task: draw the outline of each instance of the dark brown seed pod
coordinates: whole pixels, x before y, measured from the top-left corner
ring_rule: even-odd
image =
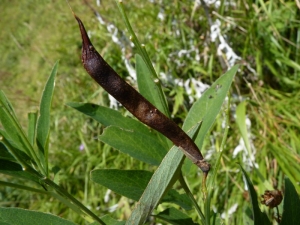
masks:
[[[265,194],[260,196],[264,199],[260,202],[263,204],[271,208],[277,207],[282,201],[283,197],[282,192],[278,190],[274,190],[270,191],[271,190],[267,190],[263,193]]]
[[[130,112],[138,119],[145,124],[161,133],[171,140],[175,145],[181,147],[185,155],[207,175],[210,169],[210,165],[204,160],[202,155],[198,148],[190,137],[175,123],[162,113],[131,86],[122,79],[107,63],[94,48],[89,38],[81,20],[74,14],[80,28],[82,39],[82,62],[84,67],[90,76],[111,95],[117,100]]]

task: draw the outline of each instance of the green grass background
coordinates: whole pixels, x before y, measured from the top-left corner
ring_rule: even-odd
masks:
[[[111,192],[109,202],[104,201],[106,189],[89,181],[89,170],[97,168],[139,169],[155,170],[97,141],[97,137],[103,129],[100,125],[66,106],[65,103],[73,101],[98,103],[105,106],[109,105],[107,95],[86,73],[82,67],[80,57],[81,41],[77,23],[65,1],[46,0],[42,1],[34,0],[2,0],[0,4],[1,8],[0,39],[0,86],[12,102],[23,126],[26,127],[27,112],[37,110],[44,85],[56,60],[60,60],[52,108],[51,142],[49,154],[51,166],[61,168],[57,181],[70,192],[100,216],[108,213],[111,206],[118,204],[117,210],[112,213],[113,218],[126,219],[134,206],[132,201]],[[300,117],[300,62],[300,12],[294,1],[246,1],[234,0],[231,5],[222,4],[219,8],[210,7],[210,15],[214,22],[217,18],[221,21],[221,30],[227,42],[238,55],[242,57],[241,66],[232,89],[229,136],[226,143],[212,202],[213,207],[219,213],[226,211],[237,202],[238,206],[234,214],[225,216],[225,224],[241,224],[243,220],[243,213],[250,205],[237,162],[242,162],[242,153],[233,159],[232,154],[241,136],[235,120],[235,108],[243,99],[247,100],[246,109],[247,116],[251,121],[251,141],[256,150],[255,161],[259,166],[259,171],[266,181],[282,189],[284,176],[288,174],[299,193],[300,171],[300,143],[299,139]],[[198,8],[192,18],[194,1],[162,1],[156,4],[140,1],[124,1],[128,16],[135,31],[141,42],[145,44],[157,72],[166,73],[177,79],[195,78],[209,85],[225,71],[221,62],[226,63],[225,55],[218,56],[216,46],[209,38],[210,27],[202,7]],[[128,77],[119,46],[113,42],[105,26],[100,25],[90,8],[81,0],[74,0],[69,2],[76,14],[80,17],[91,34],[91,39],[95,46],[113,68],[123,77]],[[69,209],[55,200],[36,194],[0,186],[0,206],[13,206],[53,213],[82,224],[82,219]],[[176,108],[175,121],[181,124],[190,106],[187,94],[179,87],[170,81],[164,84],[164,90],[168,98],[171,113]],[[95,1],[89,1],[106,21],[113,23],[126,35],[126,30],[114,1],[102,0],[101,7],[97,7]],[[225,116],[224,110],[218,118],[203,148],[204,155],[211,149],[218,151],[224,130],[222,126]],[[200,190],[200,176],[195,168],[186,176],[193,192],[200,203],[202,197],[197,195]],[[202,58],[199,62],[192,57],[178,58],[178,51],[189,48],[191,43],[198,48]],[[255,170],[248,170],[259,195],[263,193],[266,187]],[[126,54],[134,65],[134,50],[127,46]],[[166,19],[162,22],[156,17],[163,7]],[[78,151],[81,144],[85,146],[85,151]],[[177,66],[175,60],[179,60],[184,66]],[[249,66],[257,71],[256,75],[250,71]],[[186,212],[197,219],[196,214],[192,212]],[[12,180],[8,176],[3,176],[4,180]],[[213,154],[210,160],[216,160]],[[162,210],[164,206],[159,206],[158,210]]]

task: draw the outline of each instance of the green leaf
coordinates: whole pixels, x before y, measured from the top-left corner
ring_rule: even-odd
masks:
[[[183,159],[183,154],[177,147],[173,147],[168,153],[152,177],[136,208],[134,210],[128,220],[127,224],[139,224],[144,223],[147,218],[156,206],[173,179],[176,178],[176,173]],[[234,67],[218,79],[216,81],[192,107],[184,123],[183,128],[184,131],[191,129],[194,125],[203,120],[203,123],[197,137],[198,141],[197,143],[201,150],[204,137],[212,125],[222,106],[224,100],[231,85],[234,76],[239,66],[234,66]],[[193,128],[189,134],[193,137],[199,127],[199,123],[198,126]]]
[[[42,162],[47,174],[48,174],[48,145],[50,129],[50,111],[52,102],[53,94],[55,83],[55,78],[57,71],[58,66],[58,62],[56,62],[52,70],[44,89],[43,92],[40,104],[40,115],[37,122],[37,135],[36,139],[40,154],[39,153],[40,159],[41,163]]]
[[[14,162],[2,159],[0,159],[0,173],[24,179],[33,181],[39,184],[39,177],[36,176],[23,170],[21,165],[17,163],[14,163]]]
[[[5,159],[5,160],[17,162],[17,159],[13,157],[13,156],[8,150],[6,146],[1,142],[0,143],[0,159]],[[18,152],[16,153],[21,157],[22,157],[23,160],[27,162],[30,162],[30,159],[27,154],[11,146],[13,148],[14,152]],[[1,131],[0,133],[1,135]]]
[[[14,225],[41,225],[39,224],[48,225],[74,225],[76,224],[72,222],[51,214],[34,211],[31,211],[18,208],[5,208],[1,207],[0,210],[0,222],[1,224]]]
[[[182,208],[186,210],[191,210],[192,208],[192,202],[189,197],[185,194],[179,194],[176,190],[172,189],[168,191],[167,195],[163,197],[162,202],[168,202],[173,203],[178,205]]]
[[[30,156],[31,161],[37,164],[37,165],[43,172],[43,169],[37,157],[32,145],[30,143],[16,117],[12,106],[2,91],[0,91],[0,120],[6,132],[0,130],[0,137],[3,142],[3,138],[1,136],[3,136],[7,142],[6,145],[10,145],[12,150],[17,149],[22,151],[27,154],[28,157],[24,158],[23,159],[22,154],[13,154],[14,158],[22,164]]]
[[[297,193],[295,188],[292,183],[288,178],[285,178],[285,186],[284,201],[282,219],[280,225],[295,225],[299,224],[300,218],[300,202],[299,197]]]
[[[34,146],[36,133],[36,125],[38,113],[36,112],[31,112],[29,113],[28,114],[28,136],[29,142],[30,142],[32,146]]]
[[[169,223],[167,224],[182,225],[193,225],[197,224],[193,222],[192,218],[191,218],[177,209],[173,208],[169,208],[163,211],[158,214],[154,216],[158,218],[159,218],[167,222]]]
[[[12,105],[8,99],[5,95],[3,91],[1,89],[0,92],[0,105],[3,105],[8,111],[16,122],[17,120],[17,118],[14,110]]]
[[[140,129],[147,129],[146,127],[139,122],[130,118],[122,116],[122,114],[118,111],[102,106],[90,103],[83,103],[71,102],[66,104],[67,106],[71,107],[88,116],[92,118],[105,126],[118,126],[125,129],[131,129],[136,126]]]
[[[263,176],[258,169],[254,166],[255,162],[253,162],[252,158],[254,158],[251,147],[250,146],[250,142],[246,124],[246,102],[244,101],[237,106],[236,113],[236,122],[238,126],[240,132],[244,142],[251,162],[261,181],[264,183],[265,187],[269,189],[273,187],[272,186]]]
[[[131,40],[134,44],[137,49],[138,54],[139,54],[148,68],[149,73],[147,74],[156,79],[158,79],[158,77],[147,52],[144,45],[141,45],[135,33],[132,28],[125,11],[124,8],[123,3],[122,1],[118,1],[116,0],[117,5],[124,22],[131,36]],[[157,84],[157,90],[159,94],[158,98],[161,103],[160,103],[163,107],[164,108],[160,111],[162,112],[169,117],[170,117],[169,111],[166,99],[161,87],[160,84]],[[148,78],[144,77],[145,79],[149,79],[149,76]]]
[[[241,165],[240,166],[240,167],[243,173],[250,196],[251,201],[252,209],[254,220],[254,225],[259,225],[263,224],[266,225],[270,224],[271,225],[271,223],[268,218],[266,214],[261,212],[258,203],[258,198],[253,185],[247,174]]]
[[[16,117],[13,109],[10,103],[2,91],[0,91],[0,121],[5,131],[6,138],[12,142],[12,145],[28,154],[29,155],[31,155],[28,144],[28,140],[27,140],[24,132]]]
[[[104,130],[103,134],[99,138],[99,140],[119,150],[124,153],[129,155],[132,157],[144,162],[154,165],[159,165],[161,161],[167,152],[165,148],[161,144],[155,140],[157,140],[156,136],[150,135],[149,136],[150,132],[145,133],[135,129],[127,130],[122,129],[114,126],[110,126]]]
[[[143,224],[151,213],[152,211],[157,205],[166,191],[171,187],[176,180],[177,175],[180,171],[180,166],[184,159],[184,155],[182,151],[178,147],[174,146],[171,149],[164,158],[160,165],[152,177],[138,203],[132,213],[126,224]],[[187,133],[193,137],[197,134],[199,130],[200,124],[197,124],[192,130]]]
[[[236,110],[236,122],[240,131],[241,135],[243,139],[247,150],[249,154],[249,155],[253,155],[251,153],[251,149],[250,145],[249,136],[247,131],[246,122],[246,103],[247,102],[243,101],[238,106]]]
[[[249,204],[245,205],[244,203],[243,208],[243,224],[253,224],[253,214],[251,208],[250,209]]]
[[[91,180],[106,187],[119,194],[134,200],[138,201],[151,177],[152,173],[147,171],[139,170],[120,170],[108,169],[104,170],[95,170],[91,172]]]
[[[9,140],[9,136],[8,135],[5,131],[0,129],[0,137],[2,136],[2,138],[0,138],[0,142],[1,147],[0,149],[1,153],[0,154],[0,158],[2,158],[1,155],[6,157],[3,157],[3,159],[8,159],[6,160],[18,162],[18,158],[22,158],[22,162],[32,163],[31,158],[24,152],[18,149],[18,146],[13,142]],[[8,140],[7,145],[9,146],[7,146],[3,143],[4,139]],[[18,154],[16,158],[15,155],[12,153]],[[13,153],[8,150],[10,149],[14,152]]]
[[[158,79],[157,76],[154,76],[149,69],[143,59],[139,54],[136,54],[136,66],[137,80],[139,91],[144,97],[164,114],[167,116],[170,114],[167,105],[166,107],[166,102],[165,97],[162,93],[161,87]],[[166,137],[159,133],[157,133],[157,134],[162,141],[165,142],[169,149],[172,145],[171,143]]]
[[[235,74],[238,68],[238,65],[235,65],[228,71],[214,82],[209,89],[206,90],[199,100],[194,103],[187,116],[183,125],[183,130],[188,130],[192,127],[198,122],[203,121],[201,128],[195,142],[200,150],[202,147],[204,138],[207,133],[213,124],[220,110],[229,90]]]
[[[112,218],[108,215],[104,215],[106,216],[101,217],[101,220],[108,225],[123,225],[127,222],[125,221],[119,221]],[[97,222],[93,223],[93,225],[97,225],[100,223],[95,223]]]
[[[180,108],[180,106],[181,108],[184,102],[184,98],[185,90],[183,87],[177,86],[178,87],[174,87],[174,89],[170,92],[169,96],[171,96],[175,95],[174,98],[174,103],[173,107],[172,116],[175,116]]]
[[[164,103],[160,98],[160,94],[161,94],[159,89],[160,87],[159,81],[157,78],[152,75],[144,61],[142,57],[138,54],[136,54],[136,66],[137,80],[139,91],[143,96],[159,110],[166,115],[169,115],[169,112],[166,112],[165,109]]]
[[[100,169],[98,170],[93,170],[91,173],[91,180],[98,184],[102,185],[115,192],[121,195],[134,200],[138,201],[145,189],[151,178],[152,174],[151,172],[139,170],[126,170],[104,169]],[[169,202],[174,203],[180,206],[186,210],[190,210],[192,208],[192,204],[190,200],[186,194],[179,194],[176,190],[170,189],[166,195],[162,200],[164,202]]]
[[[1,142],[0,143],[0,159],[4,159],[10,161],[16,161],[16,160],[9,152],[6,148],[4,144]]]
[[[145,135],[153,140],[153,144],[155,141],[156,143],[162,145],[164,149],[168,149],[168,146],[165,141],[161,134],[149,128],[137,120],[122,116],[122,114],[115,110],[105,107],[89,103],[67,103],[67,105],[92,118],[105,126],[116,126],[122,128],[126,130],[133,130],[140,133],[140,134]]]

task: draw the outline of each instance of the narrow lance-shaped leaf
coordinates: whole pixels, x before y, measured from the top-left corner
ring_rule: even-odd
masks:
[[[252,159],[254,158],[253,155],[250,145],[250,142],[248,133],[246,125],[246,103],[247,102],[243,101],[238,106],[236,110],[236,122],[240,131],[242,137],[246,147],[250,160],[253,165],[254,169],[257,173],[259,177],[266,187],[267,188],[271,188],[272,186],[263,176],[257,168],[256,168]]]
[[[140,93],[151,103],[155,106],[158,107],[156,108],[165,114],[165,115],[169,115],[169,111],[165,113],[166,107],[166,103],[164,99],[162,101],[161,96],[161,88],[159,79],[157,77],[153,76],[143,59],[139,54],[136,54],[136,64],[137,82],[139,90]],[[162,135],[158,133],[160,139],[162,139],[169,147],[170,148],[172,146],[168,139]]]
[[[18,121],[13,107],[9,100],[8,99],[5,95],[3,91],[1,89],[0,91],[0,105],[4,106],[10,113],[12,117],[13,117],[16,122]],[[20,125],[19,123],[18,125]]]
[[[6,132],[5,133],[6,139],[11,141],[10,142],[19,149],[23,151],[29,156],[33,157],[34,159],[34,154],[32,148],[29,143],[22,128],[17,119],[12,106],[11,104],[2,91],[0,91],[0,121],[2,125]]]
[[[104,169],[98,169],[100,170],[95,170],[91,172],[91,178],[94,182],[104,186],[113,191],[119,194],[134,200],[138,201],[151,177],[152,173],[148,171],[136,170],[126,170]]]
[[[10,161],[16,161],[16,160],[9,152],[6,148],[5,146],[1,141],[0,143],[0,159],[2,159]],[[1,134],[1,129],[0,132]]]
[[[241,135],[243,139],[247,150],[250,156],[252,154],[247,130],[246,123],[246,103],[247,102],[243,101],[238,106],[236,110],[236,117],[237,115],[236,121],[239,129],[241,133]]]
[[[36,134],[36,128],[37,116],[37,112],[32,112],[28,113],[28,138],[32,146],[33,145],[34,145]]]
[[[118,111],[101,106],[93,104],[87,103],[68,103],[67,105],[91,117],[105,126],[108,126],[99,138],[103,142],[137,159],[153,165],[158,165],[166,153],[168,148],[167,144],[163,140],[158,139],[157,132],[148,128],[140,122],[136,120],[126,117],[122,116]]]
[[[150,180],[153,173],[148,171],[136,170],[128,170],[106,169],[100,169],[91,171],[91,180],[121,195],[134,200],[138,201],[148,184]],[[174,203],[178,205],[187,210],[191,210],[192,206],[190,200],[186,194],[179,194],[176,190],[172,189],[167,192],[167,193],[162,200],[164,202],[169,202]]]
[[[174,146],[166,155],[158,168],[155,172],[150,181],[148,185],[135,208],[132,213],[126,224],[130,225],[135,224],[143,224],[162,198],[164,194],[172,185],[176,180],[176,175],[180,170],[180,166],[184,158],[182,151],[179,151],[179,148]],[[193,136],[198,133],[200,124],[198,124],[187,133],[191,136]]]
[[[220,110],[224,100],[231,85],[234,76],[237,70],[238,66],[236,66],[219,78],[203,95],[193,106],[188,115],[184,123],[184,130],[192,128],[192,125],[206,118],[205,127],[202,125],[197,137],[201,135],[200,140],[202,144],[204,136],[212,125],[217,115]],[[151,179],[156,182],[150,182],[138,205],[130,217],[128,224],[138,224],[143,223],[148,216],[159,201],[161,195],[167,188],[169,179],[174,177],[181,160],[184,159],[182,155],[178,153],[176,148],[172,148],[165,157],[160,166]],[[149,199],[151,195],[154,199]],[[174,157],[173,161],[169,162]],[[193,134],[191,130],[191,135]]]
[[[12,147],[12,150],[16,150],[14,156],[17,161],[21,164],[23,164],[23,161],[28,161],[28,157],[30,157],[30,160],[34,163],[43,171],[43,167],[42,167],[32,146],[20,124],[17,119],[11,104],[2,91],[0,91],[0,119],[1,123],[5,130],[5,132],[1,130],[0,139],[5,140],[7,147]],[[17,151],[22,151],[25,153],[23,154]]]
[[[122,152],[131,156],[132,157],[144,162],[154,165],[159,165],[161,161],[165,155],[168,150],[158,142],[155,135],[148,135],[150,134],[149,130],[147,133],[139,133],[139,131],[134,129],[130,130],[126,130],[115,126],[110,126],[104,130],[103,134],[99,138],[99,140],[117,149]]]
[[[147,52],[144,45],[141,45],[135,33],[132,28],[128,18],[124,9],[123,2],[121,1],[116,0],[117,5],[124,22],[131,36],[131,40],[134,44],[136,47],[138,52],[144,61],[148,68],[148,70],[153,78],[158,79],[158,77]],[[156,89],[160,103],[163,108],[161,112],[165,114],[166,116],[170,118],[170,114],[165,96],[162,90],[161,86],[159,82],[156,83]],[[149,78],[144,78],[147,79]]]
[[[228,71],[214,82],[209,89],[204,92],[200,99],[195,102],[189,112],[184,122],[183,126],[183,130],[189,130],[192,126],[200,121],[203,121],[200,131],[195,141],[201,150],[205,136],[213,124],[220,110],[230,88],[235,74],[236,74],[239,65],[235,65]]]
[[[58,66],[58,62],[56,62],[52,70],[44,89],[43,92],[40,104],[40,115],[37,122],[37,138],[36,136],[37,144],[39,150],[40,162],[41,160],[48,176],[48,145],[50,129],[50,110],[52,102],[53,94],[55,83],[55,78],[57,71]]]
[[[161,101],[160,96],[160,91],[157,89],[159,88],[157,83],[159,83],[158,79],[152,75],[144,61],[142,57],[138,54],[136,54],[136,64],[137,82],[139,90],[140,93],[151,103],[155,106],[161,111],[164,112],[164,102]]]
[[[10,161],[18,162],[17,158],[14,157],[9,150],[9,148],[13,148],[13,151],[26,162],[31,162],[31,158],[23,151],[19,150],[17,145],[15,145],[15,143],[11,141],[9,141],[9,137],[7,133],[3,130],[0,129],[0,158],[9,160]],[[7,146],[3,143],[5,139],[9,142],[8,143],[9,146]]]

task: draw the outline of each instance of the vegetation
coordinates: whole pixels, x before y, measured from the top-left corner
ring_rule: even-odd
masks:
[[[295,1],[278,2],[274,1],[238,1],[209,5],[207,10],[193,1],[173,1],[125,1],[124,7],[133,29],[140,41],[144,44],[160,80],[167,99],[172,119],[191,134],[200,127],[199,133],[195,141],[214,168],[208,177],[206,193],[198,168],[185,161],[182,168],[184,179],[180,176],[165,198],[154,211],[149,223],[180,224],[171,220],[173,215],[188,216],[183,224],[195,222],[205,224],[241,224],[256,221],[275,221],[278,212],[259,203],[255,194],[263,195],[266,190],[283,190],[285,214],[281,223],[294,224],[286,218],[294,219],[300,206],[295,190],[300,193],[299,119],[300,53],[299,9]],[[177,166],[169,168],[164,164],[158,167],[160,160],[148,163],[119,148],[109,134],[113,134],[113,124],[118,117],[128,128],[133,122],[123,122],[132,117],[121,105],[115,105],[106,93],[85,72],[80,62],[81,42],[78,26],[66,2],[62,1],[13,1],[3,0],[2,5],[0,78],[1,100],[1,136],[5,136],[5,132],[17,130],[10,135],[19,138],[17,125],[10,130],[9,126],[15,118],[26,132],[37,130],[37,138],[47,145],[47,120],[39,119],[37,111],[44,109],[45,115],[50,117],[49,153],[45,161],[35,160],[38,173],[49,167],[49,179],[45,180],[31,170],[34,177],[18,178],[6,161],[22,164],[18,159],[6,154],[8,147],[13,154],[15,146],[4,138],[0,147],[1,172],[0,207],[14,207],[52,213],[75,223],[86,224],[92,221],[90,213],[85,220],[78,205],[68,204],[67,192],[98,216],[110,215],[104,220],[108,225],[110,218],[127,221],[147,183],[143,183],[162,167],[162,177],[167,170],[176,173]],[[147,68],[144,64],[138,63],[135,56],[140,51],[130,43],[130,34],[114,1],[101,1],[100,7],[93,1],[75,1],[70,3],[73,10],[85,24],[95,47],[119,75],[137,88],[137,83],[131,69],[137,67]],[[115,107],[120,113],[112,120],[103,122],[89,114],[90,105],[77,103],[95,103],[101,107]],[[211,125],[204,119],[201,125],[185,126],[196,104],[201,118],[212,118]],[[235,64],[240,65],[227,99],[225,91],[215,96],[216,91],[230,85],[236,66],[223,77],[220,76]],[[185,181],[199,207],[193,205],[185,194]],[[206,103],[203,96],[212,97],[213,111],[204,110]],[[111,176],[124,182],[122,189],[112,183]],[[130,187],[126,181],[135,176],[138,185]],[[163,188],[161,195],[169,188],[167,183],[155,187]],[[126,170],[140,171],[133,174],[119,175]],[[7,99],[12,103],[17,118],[13,115]],[[45,93],[50,93],[51,98],[41,101]],[[103,108],[109,116],[113,114],[112,109]],[[279,214],[283,215],[283,204],[279,204]],[[0,217],[9,208],[1,208]],[[147,95],[148,89],[141,90],[139,85],[140,92]],[[176,154],[180,151],[170,150],[168,154]],[[27,136],[34,144],[34,135]],[[50,87],[55,78],[55,88]],[[214,122],[214,114],[220,112]],[[41,146],[34,147],[41,152]],[[29,122],[27,112],[31,112]],[[23,187],[35,188],[30,190]]]

